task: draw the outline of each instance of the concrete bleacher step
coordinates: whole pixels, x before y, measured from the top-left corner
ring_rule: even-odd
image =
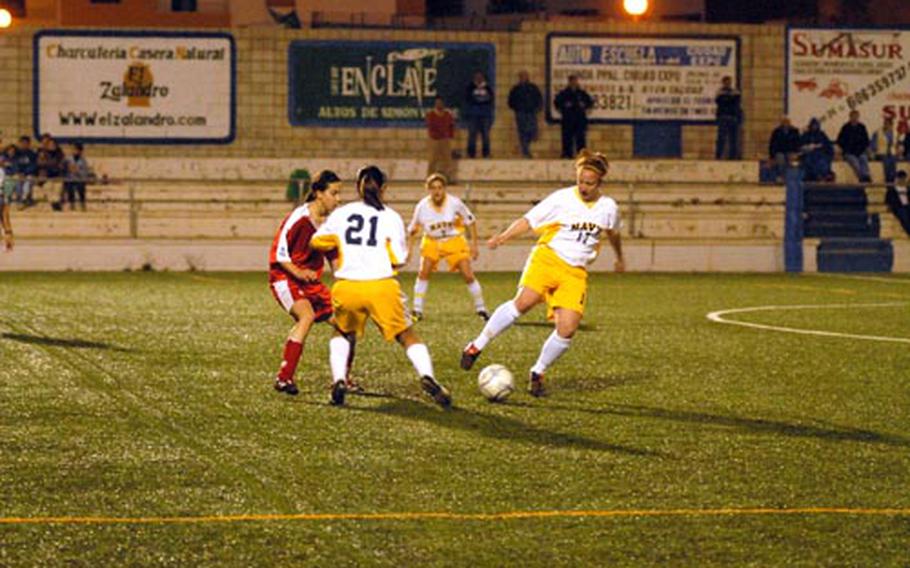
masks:
[[[892,243],[888,240],[872,238],[862,239],[838,238],[822,239],[817,249],[816,265],[820,272],[891,272],[894,264],[894,249]]]

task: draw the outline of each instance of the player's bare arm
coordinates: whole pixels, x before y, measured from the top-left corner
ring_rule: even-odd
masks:
[[[614,270],[620,273],[625,271],[625,265],[622,250],[621,236],[619,231],[617,230],[606,229],[605,232],[615,256],[614,265]]]
[[[470,246],[471,260],[476,260],[479,256],[479,240],[476,221],[468,226],[468,228],[470,235]]]
[[[490,238],[487,242],[487,244],[490,249],[494,249],[508,241],[530,230],[530,224],[526,218],[522,217],[513,222],[506,230],[501,233]]]

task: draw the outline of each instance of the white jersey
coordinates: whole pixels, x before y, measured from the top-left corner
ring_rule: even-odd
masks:
[[[584,267],[597,257],[603,230],[615,230],[619,228],[619,212],[616,202],[611,198],[602,195],[596,202],[588,203],[583,201],[576,186],[556,190],[524,215],[532,228],[540,234],[537,245],[544,245],[550,248],[563,260],[573,266]]]
[[[465,226],[473,224],[475,220],[474,216],[461,199],[448,193],[442,205],[438,209],[433,202],[431,196],[424,197],[415,208],[412,219],[407,229],[411,233],[417,226],[421,227],[425,235],[433,239],[444,240],[463,234]]]
[[[338,255],[335,277],[339,279],[362,281],[389,278],[396,274],[394,266],[401,265],[407,261],[407,244],[404,224],[399,214],[387,206],[381,212],[361,201],[357,201],[343,206],[333,211],[316,232],[311,241],[311,247],[322,250],[337,249]]]

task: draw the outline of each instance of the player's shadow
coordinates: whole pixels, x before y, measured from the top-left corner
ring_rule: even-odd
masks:
[[[677,422],[703,424],[734,429],[750,433],[759,433],[780,435],[789,437],[810,438],[839,442],[860,442],[902,447],[910,447],[910,439],[894,435],[881,433],[870,430],[841,426],[815,420],[818,425],[802,424],[759,418],[750,418],[684,410],[675,410],[637,405],[610,404],[600,408],[591,408],[568,405],[544,404],[539,406],[540,411],[552,410],[574,412],[583,412],[591,414],[657,419]]]
[[[554,327],[554,322],[535,320],[520,320],[513,323],[514,326],[523,327],[537,327],[551,329]],[[593,331],[599,331],[602,329],[597,326],[583,323],[578,326],[578,331],[584,332]]]
[[[578,435],[556,432],[536,427],[508,417],[483,414],[456,407],[444,412],[425,403],[397,398],[395,400],[376,407],[348,407],[352,410],[376,413],[411,420],[426,422],[445,428],[462,430],[499,440],[511,440],[555,448],[565,448],[616,453],[644,457],[661,457],[662,453],[629,446],[614,444]]]
[[[76,339],[68,339],[34,335],[20,334],[4,332],[0,334],[0,338],[30,344],[55,347],[82,349],[97,349],[124,352],[129,352],[133,350],[125,348],[102,342],[98,342]]]

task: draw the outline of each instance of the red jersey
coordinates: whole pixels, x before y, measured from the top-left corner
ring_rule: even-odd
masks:
[[[428,129],[429,137],[434,140],[446,139],[454,137],[454,118],[452,114],[448,109],[438,113],[435,108],[426,113],[426,124]]]
[[[297,266],[315,271],[321,277],[324,267],[324,259],[335,260],[338,251],[327,251],[326,253],[310,248],[310,240],[316,229],[310,218],[309,204],[304,204],[291,212],[283,221],[272,243],[269,256],[270,269],[279,270],[286,273],[279,263],[290,262]]]

